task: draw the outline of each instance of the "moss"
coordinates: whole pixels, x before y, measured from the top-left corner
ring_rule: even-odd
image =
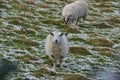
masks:
[[[9,17],[5,18],[9,20],[10,19],[15,20],[13,19],[17,20],[24,21],[26,20],[22,17],[20,16],[16,16],[14,17]]]
[[[38,42],[33,41],[29,39],[13,39],[12,41],[15,43],[22,44],[30,46],[39,46]]]
[[[53,11],[54,12],[58,10],[54,8],[50,8],[49,11]]]
[[[2,25],[3,21],[4,20],[0,19],[0,25]],[[0,16],[1,18],[1,14]],[[1,11],[0,10],[0,12],[1,12]]]
[[[38,5],[40,8],[49,8],[50,6],[49,5],[45,3],[42,3]]]
[[[110,12],[113,12],[113,9],[109,8],[104,8],[100,10],[103,12],[108,12],[106,13]]]
[[[20,30],[14,30],[14,32],[20,35],[21,34],[27,34],[27,31],[23,31],[22,29]]]
[[[77,28],[79,27],[76,27],[72,26],[74,27],[66,26],[69,27],[65,30],[69,33],[80,33],[79,29]]]
[[[1,4],[3,4],[5,2],[1,0],[0,3]]]
[[[92,17],[88,17],[87,20],[87,21],[92,22],[96,20],[96,19]],[[91,16],[95,14],[90,14]]]
[[[106,62],[106,60],[102,58],[98,58],[97,60],[98,62],[102,62],[102,63]]]
[[[28,29],[27,32],[27,34],[32,34],[30,35],[34,36],[36,35],[36,31],[33,29]]]
[[[96,46],[108,47],[112,47],[114,44],[114,43],[106,38],[101,38],[97,39],[92,39],[86,42],[89,44]]]
[[[10,40],[11,41],[7,40],[3,42],[6,46],[13,46],[14,43]]]
[[[19,3],[21,2],[18,0],[11,0],[10,2],[12,3],[10,4]]]
[[[97,23],[93,23],[92,26],[95,26],[99,28],[113,28],[113,26],[108,23],[102,22],[99,23],[98,21]]]
[[[7,5],[3,4],[0,4],[0,8],[6,8],[7,9],[8,8]]]
[[[17,25],[26,26],[27,27],[31,25],[27,23],[24,22],[26,21],[22,21],[18,19],[11,19],[13,20],[9,20],[7,21],[11,24]]]
[[[44,40],[45,39],[47,35],[43,35],[46,33],[42,33],[36,36],[38,39]]]
[[[56,76],[56,73],[50,70],[49,71],[46,67],[42,67],[44,68],[40,68],[39,70],[32,71],[34,76],[38,77],[42,76],[46,74],[53,76]]]
[[[30,54],[26,54],[23,56],[17,56],[16,58],[21,60],[22,61],[26,63],[33,63],[29,61],[31,60],[35,61],[39,59],[38,58]]]
[[[3,56],[0,52],[0,58],[4,57]]]
[[[52,13],[46,10],[40,10],[39,13],[45,17],[49,15],[50,14]]]
[[[58,4],[56,3],[60,1],[56,1],[52,0],[54,1],[45,1],[46,4]]]
[[[23,78],[17,78],[14,80],[23,80]]]
[[[77,41],[81,42],[85,42],[87,41],[81,38],[77,38],[73,37],[74,38],[69,38],[69,41]]]
[[[25,2],[28,4],[30,4],[34,5],[34,3],[35,5],[34,0],[27,0]]]
[[[76,74],[73,73],[71,74],[66,75],[68,74],[65,75],[64,73],[63,78],[65,80],[88,80],[88,79],[80,74]]]
[[[70,49],[70,53],[77,55],[90,55],[91,54],[90,50],[84,47],[78,46],[71,46]]]
[[[112,22],[119,23],[120,23],[120,18],[114,17],[110,17],[106,19],[106,21],[110,22],[114,23]]]
[[[51,76],[55,76],[58,77],[56,76],[63,78],[65,80],[88,80],[88,79],[79,73],[65,73],[57,72],[57,73],[48,69],[49,68],[43,67],[45,68],[42,68],[38,70],[35,71],[33,75],[38,76],[36,77],[41,76],[43,76],[43,74],[47,74]]]
[[[99,36],[96,32],[91,31],[87,31],[85,32],[88,36],[92,37]]]
[[[58,26],[62,25],[63,27],[63,23],[62,20],[58,19],[44,19],[42,20],[41,21],[41,22],[54,25],[58,25]]]
[[[94,16],[92,15],[97,16],[102,16],[100,14],[96,13],[92,13],[89,15]],[[90,20],[94,20],[92,19],[87,19]]]
[[[26,11],[28,10],[28,8],[27,4],[20,4],[15,7],[19,9],[19,10]],[[14,6],[15,6],[15,5],[14,4]]]
[[[100,54],[110,56],[114,55],[114,53],[112,49],[107,47],[95,47],[91,49],[94,50],[98,52]]]

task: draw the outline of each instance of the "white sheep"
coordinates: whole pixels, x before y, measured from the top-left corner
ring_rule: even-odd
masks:
[[[62,67],[62,62],[63,60],[67,55],[69,51],[69,47],[67,37],[66,39],[66,34],[61,32],[55,32],[57,31],[53,32],[49,32],[51,33],[47,36],[45,43],[45,51],[46,53],[50,58],[53,62],[53,68],[55,71],[56,66],[60,65],[58,66],[61,67]]]
[[[80,18],[83,18],[83,22],[84,24],[84,20],[87,18],[88,12],[88,5],[86,1],[82,0],[76,0],[78,1],[74,1],[74,2],[69,4],[64,7],[62,13],[62,17],[64,21],[65,24],[72,23],[75,19],[76,21],[76,25],[78,21]]]

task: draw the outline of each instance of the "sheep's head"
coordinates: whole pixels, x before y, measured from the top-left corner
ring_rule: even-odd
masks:
[[[63,39],[63,36],[67,35],[67,33],[57,32],[50,32],[50,34],[52,38],[51,38],[54,44],[60,44],[62,39]]]
[[[62,16],[62,18],[64,22],[66,25],[73,22],[72,17],[72,15],[65,15],[67,16]]]
[[[50,32],[51,37],[52,35],[52,40],[54,44],[60,44],[62,37],[64,34],[65,33],[57,32]]]

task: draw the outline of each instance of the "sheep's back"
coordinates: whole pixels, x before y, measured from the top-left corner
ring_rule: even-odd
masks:
[[[75,9],[74,7],[75,12],[75,16],[76,15],[79,17],[84,17],[86,13],[87,16],[88,12],[88,4],[84,1],[75,1],[74,3]]]

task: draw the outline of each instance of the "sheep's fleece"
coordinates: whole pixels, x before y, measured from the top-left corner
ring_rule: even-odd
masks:
[[[50,57],[51,61],[52,59],[54,63],[57,64],[61,64],[63,58],[66,57],[69,51],[69,48],[68,41],[65,34],[60,32],[50,32],[50,33],[47,37],[45,43],[45,50],[46,54]]]

